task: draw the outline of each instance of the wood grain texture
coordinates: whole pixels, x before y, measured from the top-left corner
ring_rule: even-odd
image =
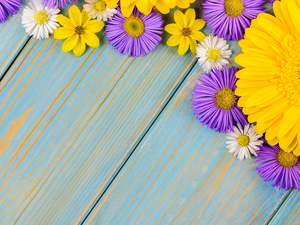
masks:
[[[9,70],[0,85],[0,142],[2,146],[0,161],[0,224],[77,224],[91,207],[152,122],[195,62],[195,58],[190,53],[183,57],[177,55],[177,49],[167,47],[164,42],[149,56],[142,58],[129,58],[118,53],[104,39],[98,49],[88,48],[83,57],[77,58],[71,53],[66,54],[61,51],[62,42],[50,38],[46,40],[30,40]]]
[[[191,110],[191,92],[197,82],[197,78],[201,71],[199,67],[195,67],[188,79],[176,94],[174,98],[154,124],[143,141],[138,147],[120,173],[101,199],[88,219],[85,224],[263,224],[267,222],[287,194],[286,191],[273,188],[259,177],[255,169],[254,159],[239,161],[226,151],[225,140],[225,135],[214,132],[199,123]],[[233,54],[237,54],[237,48]]]
[[[291,192],[278,211],[270,222],[270,225],[277,225],[281,224],[286,225],[293,225],[300,224],[300,212],[299,214],[300,206],[300,194],[299,190],[292,190]]]
[[[23,28],[21,24],[21,20],[22,12],[26,4],[27,5],[29,1],[30,0],[24,0],[22,6],[18,11],[19,12],[11,17],[10,18],[9,16],[7,21],[3,23],[0,23],[0,75],[0,79],[4,74],[13,61],[17,56],[27,41],[28,41],[29,37],[25,32],[25,28]]]

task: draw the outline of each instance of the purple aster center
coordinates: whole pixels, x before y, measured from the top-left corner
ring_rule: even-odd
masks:
[[[215,102],[216,104],[219,108],[227,110],[232,108],[236,105],[237,101],[237,99],[236,95],[235,95],[233,90],[229,88],[224,88],[220,90],[219,90],[216,95],[215,98]]]
[[[144,33],[145,29],[144,23],[142,19],[136,16],[133,15],[125,19],[123,26],[126,33],[131,36],[134,37],[138,37],[142,35]]]
[[[225,0],[225,1],[224,5],[226,14],[230,16],[231,17],[236,17],[242,14],[243,10],[244,10],[244,6],[242,0]]]
[[[192,34],[190,33],[192,33],[190,28],[186,27],[188,28],[184,28],[182,29],[182,33],[184,36],[188,36]]]
[[[84,29],[82,26],[78,26],[75,28],[75,32],[79,35],[81,35],[83,33]]]
[[[285,167],[291,167],[295,166],[298,162],[299,161],[299,157],[295,155],[291,152],[289,153],[282,150],[280,150],[278,154],[278,160],[281,165]]]

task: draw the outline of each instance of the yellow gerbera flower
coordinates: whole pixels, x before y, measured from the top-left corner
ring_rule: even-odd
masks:
[[[56,17],[57,21],[63,26],[54,30],[54,38],[59,39],[66,39],[62,46],[62,51],[66,53],[72,50],[76,56],[81,56],[84,52],[86,48],[86,44],[94,48],[98,47],[100,43],[99,39],[94,33],[101,31],[104,26],[104,22],[96,20],[91,20],[91,16],[90,16],[84,11],[81,13],[77,6],[74,5],[69,8],[69,13],[70,19],[60,14]]]
[[[174,8],[177,6],[180,8],[187,8],[189,7],[191,2],[192,3],[196,1],[194,0],[120,0],[120,4],[121,9],[122,13],[125,17],[129,17],[131,14],[135,6],[136,6],[138,10],[144,14],[148,15],[151,12],[153,7],[155,6],[161,13],[165,14],[170,12],[170,9]],[[119,0],[107,0],[107,4],[108,8],[113,9],[119,1]]]
[[[193,54],[196,54],[197,41],[201,41],[205,38],[205,34],[200,31],[205,25],[205,20],[201,19],[195,19],[195,9],[188,9],[184,14],[178,10],[175,11],[174,16],[175,23],[168,24],[165,28],[165,30],[172,35],[167,41],[167,45],[171,46],[175,46],[179,45],[178,52],[179,55],[183,55],[190,49]]]
[[[262,133],[266,132],[266,140],[272,145],[279,144],[282,149],[287,152],[292,152],[299,157],[300,153],[300,51],[300,0],[283,0],[281,1],[275,1],[273,6],[275,17],[266,13],[259,14],[256,20],[252,20],[251,27],[246,30],[245,39],[240,41],[239,44],[243,50],[243,54],[237,56],[235,61],[245,68],[239,71],[236,75],[240,79],[237,83],[236,95],[242,96],[237,104],[243,108],[243,112],[248,115],[249,122],[257,122],[256,133]]]

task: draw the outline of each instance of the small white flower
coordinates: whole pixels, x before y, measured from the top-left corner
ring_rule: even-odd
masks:
[[[110,9],[108,8],[105,0],[86,0],[87,4],[84,4],[83,6],[86,12],[90,14],[94,20],[95,18],[99,20],[106,21],[109,19],[111,19],[117,12],[118,11],[114,8],[115,9]]]
[[[204,71],[207,72],[215,68],[220,69],[225,65],[229,63],[227,59],[231,56],[232,52],[231,50],[228,50],[229,46],[226,41],[222,38],[218,38],[217,36],[208,35],[202,42],[197,45],[196,51],[196,55],[199,59],[198,60],[199,64],[203,67]]]
[[[27,33],[38,39],[48,38],[50,33],[51,35],[53,32],[59,25],[57,22],[56,18],[57,14],[61,11],[57,8],[51,8],[45,7],[41,4],[41,0],[33,0],[32,3],[29,3],[29,6],[25,6],[22,17],[22,23],[25,28],[26,32]]]
[[[256,151],[261,149],[257,146],[261,146],[263,143],[263,141],[259,139],[262,137],[262,134],[257,134],[255,131],[255,125],[249,125],[249,124],[244,127],[244,131],[238,124],[238,127],[234,126],[234,132],[230,132],[226,134],[226,139],[230,140],[226,142],[229,153],[233,153],[235,157],[236,156],[238,155],[238,159],[242,160],[245,158],[249,159],[250,157],[251,159],[251,153],[256,156],[257,156]]]

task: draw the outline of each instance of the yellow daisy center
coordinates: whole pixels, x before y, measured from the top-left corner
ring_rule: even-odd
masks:
[[[106,10],[106,3],[102,0],[97,1],[94,5],[95,9],[98,11],[102,11]]]
[[[280,150],[280,152],[278,154],[278,160],[281,165],[285,167],[290,167],[294,166],[298,163],[299,159],[299,157],[295,155],[291,152],[289,153],[282,150]]]
[[[279,76],[275,79],[270,81],[278,86],[280,92],[290,100],[290,104],[300,106],[300,40],[289,40],[288,36],[282,44],[282,47],[284,51],[282,59],[280,57],[282,71]]]
[[[42,11],[37,11],[34,15],[34,19],[37,24],[42,25],[46,24],[48,21],[48,14],[46,12]]]
[[[213,49],[209,49],[207,52],[206,57],[210,60],[215,62],[215,61],[219,60],[219,59],[221,55],[220,51],[218,49],[212,48]]]
[[[236,105],[237,99],[237,98],[232,89],[228,88],[224,88],[220,90],[219,90],[216,95],[215,98],[215,102],[218,107],[227,110],[232,108]]]
[[[131,16],[127,18],[126,18],[123,25],[125,32],[129,35],[133,37],[137,37],[141,36],[144,32],[145,28],[144,23],[139,17],[135,16]]]
[[[244,10],[243,1],[241,0],[226,0],[224,5],[226,14],[230,16],[231,17],[236,17],[242,14],[243,10]]]
[[[75,32],[79,35],[83,34],[84,28],[82,26],[78,26],[75,28]]]
[[[246,135],[241,135],[238,137],[238,141],[239,145],[243,146],[247,146],[250,142],[250,140],[248,136]]]
[[[192,32],[190,28],[183,28],[182,33],[184,36],[188,36],[191,35]]]

